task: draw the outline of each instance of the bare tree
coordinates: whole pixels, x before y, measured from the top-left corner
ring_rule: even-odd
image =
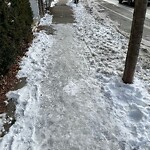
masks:
[[[135,0],[135,7],[133,17],[131,32],[128,48],[128,52],[127,53],[125,67],[123,77],[122,79],[124,83],[129,83],[129,84],[133,83],[133,80],[136,66],[139,54],[140,45],[142,38],[144,23],[146,12],[148,0]]]

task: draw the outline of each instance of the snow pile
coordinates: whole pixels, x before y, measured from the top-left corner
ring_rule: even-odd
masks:
[[[150,96],[147,92],[141,81],[137,80],[137,78],[133,85],[127,85],[122,83],[122,81],[119,81],[117,77],[116,79],[112,79],[107,83],[106,83],[104,88],[105,94],[108,99],[113,102],[112,108],[113,108],[112,112],[115,117],[114,119],[118,129],[117,138],[120,143],[124,145],[123,147],[130,150],[131,149],[135,149],[146,150],[150,148],[150,138],[149,129],[150,119],[149,115],[150,109]]]
[[[48,35],[43,31],[38,32],[40,33],[35,33],[34,36],[36,36],[36,37],[33,42],[27,53],[26,52],[27,57],[24,57],[22,60],[21,65],[20,63],[21,69],[18,74],[18,77],[27,77],[27,79],[32,85],[31,81],[32,82],[34,78],[34,82],[35,81],[41,82],[42,79],[44,74],[43,73],[45,69],[46,65],[46,61],[49,53],[48,48],[51,46],[52,42],[50,35]],[[36,71],[36,75],[35,73]]]
[[[95,72],[94,76],[95,75],[99,83],[102,87],[102,91],[104,98],[105,103],[108,104],[110,110],[110,118],[113,118],[112,125],[117,130],[113,134],[118,141],[120,149],[135,149],[146,150],[150,148],[150,136],[149,132],[150,116],[150,95],[147,88],[149,84],[146,79],[149,79],[149,69],[142,69],[142,66],[144,66],[148,59],[143,61],[145,57],[140,56],[140,62],[137,67],[137,75],[133,85],[127,85],[123,83],[121,79],[123,71],[128,42],[127,39],[117,32],[113,24],[108,20],[103,20],[103,14],[101,18],[100,14],[104,12],[101,12],[95,16],[97,4],[96,2],[96,7],[93,8],[94,5],[93,2],[85,10],[82,5],[78,4],[78,7],[71,5],[74,9],[76,15],[77,27],[78,38],[86,43],[88,50],[84,52],[92,68],[92,73]],[[90,10],[91,15],[87,15],[86,11]],[[113,140],[107,139],[111,141]]]
[[[2,135],[3,130],[4,132],[4,127],[3,126],[6,122],[6,114],[4,113],[2,114],[0,114],[0,135]]]
[[[86,11],[79,3],[78,7],[74,7],[77,18],[78,25],[77,23],[76,27],[77,27],[78,38],[86,43],[86,44],[88,48],[87,54],[89,52],[87,56],[88,59],[91,64],[95,68],[96,66],[97,72],[98,72],[102,74],[104,71],[104,75],[106,75],[106,73],[111,74],[118,74],[117,70],[118,71],[122,71],[124,63],[123,61],[125,58],[125,54],[127,50],[127,40],[120,34],[115,30],[114,26],[110,22],[105,20],[104,22],[100,20],[96,20],[92,15],[86,15]]]
[[[52,22],[52,16],[48,14],[44,14],[46,15],[42,18],[41,19],[39,25],[42,26],[50,25]]]
[[[51,7],[53,7],[60,1],[58,0],[53,0],[51,3]]]
[[[47,61],[46,61],[50,54],[49,48],[50,48],[53,42],[53,39],[51,35],[47,35],[44,30],[39,32],[35,32],[34,35],[34,39],[31,46],[26,54],[26,55],[22,60],[20,64],[21,69],[18,74],[18,78],[22,78],[23,77],[27,78],[27,85],[20,89],[16,91],[12,91],[7,94],[8,98],[12,98],[13,100],[17,100],[16,113],[16,122],[10,130],[9,134],[5,135],[4,141],[0,143],[0,149],[6,150],[10,149],[10,147],[15,150],[19,148],[21,150],[26,150],[31,148],[30,142],[31,144],[31,140],[33,129],[34,131],[35,122],[34,120],[38,110],[39,106],[37,101],[39,100],[38,98],[40,94],[39,90],[40,86],[41,81],[42,83],[45,76],[45,69],[47,66]],[[44,22],[49,22],[49,17],[47,14],[44,20],[46,21]],[[42,20],[41,19],[43,25],[43,18]]]

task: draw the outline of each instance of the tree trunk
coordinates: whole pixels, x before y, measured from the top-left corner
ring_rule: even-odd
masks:
[[[44,7],[43,0],[38,0],[39,12],[40,17],[43,17],[44,15]]]
[[[49,0],[49,8],[51,5],[51,0]]]
[[[47,1],[47,0],[45,2],[45,8],[47,9],[48,6]]]
[[[123,77],[122,79],[124,83],[129,83],[129,84],[133,83],[133,80],[136,66],[138,58],[139,53],[140,45],[142,38],[144,23],[146,13],[147,5],[148,1],[146,0],[135,0],[135,7],[133,17],[131,32],[128,48],[128,52],[127,53],[125,67]]]

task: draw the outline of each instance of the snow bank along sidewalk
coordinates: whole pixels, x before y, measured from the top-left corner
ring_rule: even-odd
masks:
[[[150,94],[148,93],[149,83],[149,69],[143,69],[147,62],[141,56],[138,66],[138,72],[133,85],[126,85],[122,83],[121,79],[127,47],[127,39],[117,32],[112,24],[107,17],[103,9],[97,8],[97,4],[91,0],[80,3],[77,8],[73,3],[67,3],[73,8],[76,20],[76,23],[63,25],[64,24],[52,25],[55,30],[55,35],[48,35],[45,31],[35,32],[35,38],[31,47],[30,47],[26,57],[24,57],[20,65],[22,69],[18,72],[18,77],[27,77],[27,85],[19,90],[7,93],[9,98],[14,98],[17,100],[16,117],[16,122],[11,128],[9,132],[0,142],[0,149],[5,150],[55,150],[150,150]],[[47,14],[41,21],[41,25],[50,25],[52,17]]]

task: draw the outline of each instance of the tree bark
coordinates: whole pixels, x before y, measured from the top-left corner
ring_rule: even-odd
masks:
[[[49,8],[51,5],[52,0],[49,0]]]
[[[142,38],[144,23],[146,12],[148,0],[135,0],[135,7],[133,17],[131,32],[130,37],[128,48],[128,52],[127,53],[125,67],[123,77],[122,79],[124,83],[129,83],[129,84],[133,83],[133,80],[136,66],[139,54],[140,45]]]
[[[38,0],[39,12],[40,17],[43,17],[44,15],[44,7],[43,0]]]

